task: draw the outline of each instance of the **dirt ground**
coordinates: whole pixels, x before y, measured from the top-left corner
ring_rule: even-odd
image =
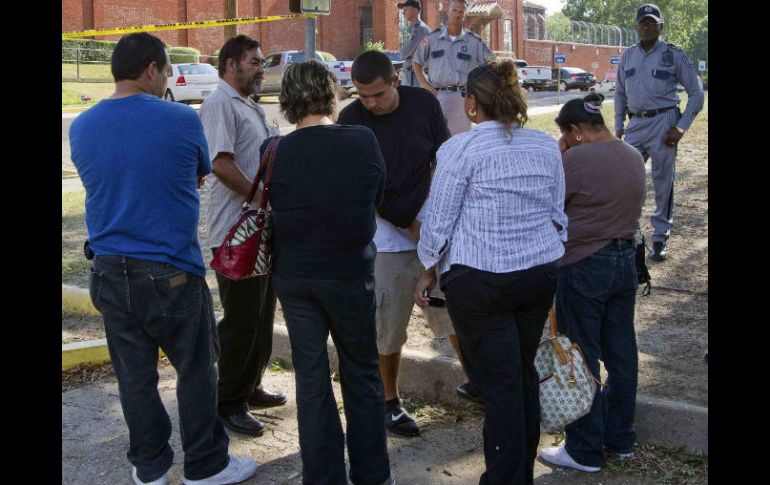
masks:
[[[653,284],[650,296],[637,296],[636,327],[640,359],[639,393],[659,397],[675,399],[703,406],[708,406],[708,368],[703,359],[708,343],[708,104],[680,143],[675,192],[674,226],[669,241],[669,259],[662,263],[648,262]],[[82,243],[85,237],[85,227],[82,216],[62,214],[62,244],[63,259],[70,258],[69,269],[63,272],[63,282],[87,288],[89,264],[82,257]],[[412,316],[407,347],[424,351],[455,355],[447,338],[434,339],[419,308],[415,307]],[[105,337],[99,319],[64,313],[62,319],[62,343]],[[649,238],[652,232],[649,216],[654,208],[654,195],[652,183],[648,176],[648,192],[641,222],[642,231]],[[204,188],[202,195],[200,237],[206,263],[212,256],[205,242],[205,207],[207,194]],[[215,307],[220,310],[217,287],[213,272],[209,270],[207,279],[215,300]]]

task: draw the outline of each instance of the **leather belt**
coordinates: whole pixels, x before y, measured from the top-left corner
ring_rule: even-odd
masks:
[[[637,117],[643,119],[651,118],[656,116],[661,113],[665,112],[671,109],[677,108],[677,106],[673,106],[671,107],[663,108],[655,110],[644,111],[637,113],[629,113],[631,117]]]
[[[438,91],[451,92],[456,92],[464,89],[466,87],[464,86],[446,86],[442,87],[439,87],[435,88],[437,92]]]

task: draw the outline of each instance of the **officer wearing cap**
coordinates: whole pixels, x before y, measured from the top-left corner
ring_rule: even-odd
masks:
[[[401,73],[401,84],[417,87],[421,87],[419,81],[414,73],[412,65],[413,56],[420,45],[424,46],[427,42],[426,37],[430,31],[428,25],[419,18],[421,7],[420,1],[414,0],[406,0],[405,2],[397,4],[398,8],[403,10],[404,16],[408,23],[409,38],[400,49],[399,54],[401,58],[405,61]]]
[[[653,4],[645,4],[638,9],[636,16],[636,28],[640,41],[625,51],[621,57],[617,76],[615,100],[615,134],[639,150],[645,160],[652,158],[652,177],[654,186],[656,207],[651,217],[654,230],[652,237],[653,247],[650,256],[653,261],[664,261],[667,256],[667,241],[673,221],[673,187],[677,147],[678,143],[703,107],[704,95],[692,61],[682,50],[674,45],[659,40],[663,27],[663,19],[659,8]],[[679,106],[680,99],[676,89],[679,82],[688,94],[688,101],[684,113],[680,113]],[[628,125],[624,128],[627,113],[630,118]]]
[[[426,46],[417,49],[412,64],[421,86],[436,94],[446,118],[451,135],[470,130],[470,121],[464,112],[464,89],[468,73],[476,67],[487,62],[492,55],[489,48],[478,35],[463,28],[467,0],[452,0],[449,9],[447,26],[435,30],[428,34]],[[427,79],[423,71],[424,67],[429,69]]]

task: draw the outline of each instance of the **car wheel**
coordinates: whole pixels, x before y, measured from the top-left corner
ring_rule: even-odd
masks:
[[[167,90],[164,97],[165,100],[173,102],[175,101],[175,99],[172,92],[168,89]]]
[[[568,90],[567,88],[567,84],[565,82],[561,82],[559,88],[560,91],[566,92]]]
[[[589,90],[587,89],[589,88],[584,87],[581,87],[580,90],[584,92]]]

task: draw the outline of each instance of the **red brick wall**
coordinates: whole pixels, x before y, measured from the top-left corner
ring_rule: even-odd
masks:
[[[223,18],[223,1],[217,0],[62,0],[62,31],[105,28],[217,19]],[[372,6],[373,41],[383,41],[387,50],[398,50],[399,40],[397,0],[335,0],[332,4],[332,15],[318,17],[316,41],[317,49],[331,53],[340,59],[354,59],[360,45],[359,7],[367,5]],[[512,19],[513,48],[517,57],[536,65],[552,65],[553,42],[523,39],[524,28],[522,0],[497,0],[504,12],[502,18],[491,22],[492,50],[503,50],[502,19]],[[260,41],[265,54],[280,50],[305,49],[305,18],[259,23],[237,25],[237,33],[248,35]],[[224,30],[221,26],[160,32],[154,33],[170,46],[190,46],[200,50],[202,54],[211,54],[220,48],[224,41]],[[589,46],[578,44],[564,44],[560,49],[567,53],[567,65],[579,67],[595,73],[599,78],[603,77],[609,67],[609,55],[622,52],[621,48]],[[289,15],[287,0],[237,0],[237,17]],[[440,25],[439,3],[446,12],[450,0],[424,0],[421,16],[432,30]],[[117,40],[121,36],[100,36],[99,39]],[[598,68],[590,67],[594,61],[600,64]],[[93,18],[93,26],[85,24]]]
[[[622,54],[625,47],[609,46],[601,46],[548,41],[542,41],[527,39],[524,43],[523,56],[518,56],[532,65],[542,65],[556,67],[553,63],[553,54],[558,51],[566,54],[566,67],[578,67],[593,73],[599,81],[606,76],[607,71],[613,67],[610,63],[610,56]],[[593,67],[593,63],[597,63],[599,67]]]

